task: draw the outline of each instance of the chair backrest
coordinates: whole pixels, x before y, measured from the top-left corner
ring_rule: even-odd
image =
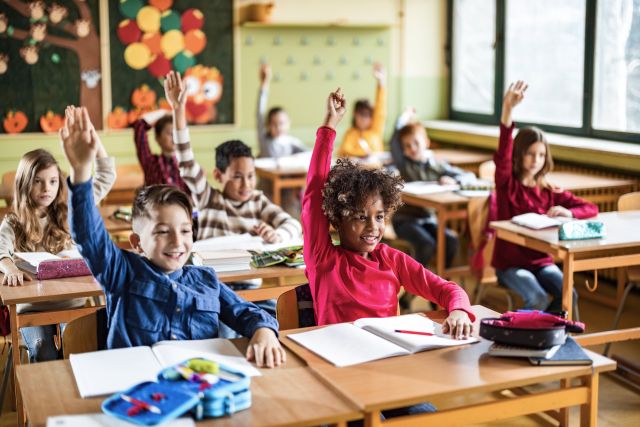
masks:
[[[472,255],[471,254],[470,264],[473,270],[482,278],[493,277],[496,273],[490,265],[495,243],[495,237],[487,232],[487,226],[489,214],[489,209],[490,197],[474,197],[469,199],[467,208],[468,224],[470,239],[469,243]]]
[[[64,358],[67,359],[71,354],[89,352],[106,348],[106,331],[107,325],[105,308],[102,308],[97,311],[69,322],[64,329],[62,336]]]
[[[625,194],[620,196],[618,200],[618,211],[635,210],[640,210],[640,191],[634,192]]]
[[[276,307],[276,317],[279,323],[279,330],[295,329],[302,327],[316,326],[315,318],[313,310],[313,303],[309,286],[308,284],[304,284],[285,292],[278,297]]]
[[[495,172],[496,166],[493,160],[487,160],[479,165],[478,172],[478,178],[484,180],[493,182],[495,178]]]
[[[2,180],[0,190],[1,197],[5,200],[7,206],[10,206],[13,198],[14,186],[16,171],[7,171],[2,176]]]

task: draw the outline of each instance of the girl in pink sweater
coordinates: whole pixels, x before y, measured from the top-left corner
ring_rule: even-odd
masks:
[[[497,220],[506,220],[521,214],[533,212],[550,216],[572,217],[580,219],[596,216],[599,210],[596,206],[577,197],[568,191],[563,191],[546,182],[545,175],[553,169],[553,162],[545,134],[539,128],[529,127],[521,129],[514,140],[512,136],[514,125],[512,118],[512,111],[523,99],[528,85],[521,80],[510,85],[504,96],[500,127],[499,147],[494,157],[496,167],[495,176],[497,212]],[[550,255],[498,239],[495,245],[492,265],[496,270],[497,277],[503,284],[521,295],[526,309],[536,309],[559,313],[561,309],[563,273],[554,263]],[[577,294],[574,289],[574,306],[576,302]],[[549,293],[552,298],[551,302],[547,301]]]
[[[465,291],[456,284],[445,280],[434,274],[406,254],[380,243],[385,227],[385,219],[401,204],[400,193],[403,181],[382,170],[364,170],[345,160],[341,160],[331,169],[331,156],[336,135],[335,128],[346,112],[344,97],[339,89],[328,97],[324,124],[318,130],[302,205],[302,222],[304,234],[306,273],[311,289],[317,323],[319,325],[353,321],[363,317],[389,317],[397,314],[397,295],[401,287],[414,294],[419,295],[446,308],[450,313],[443,325],[443,331],[457,338],[468,337],[472,329],[473,316]],[[329,232],[330,223],[338,232],[341,244],[334,246]]]

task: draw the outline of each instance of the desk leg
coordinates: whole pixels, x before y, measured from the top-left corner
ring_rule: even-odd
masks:
[[[383,424],[382,423],[380,419],[381,414],[380,411],[371,411],[373,412],[369,412],[365,413],[364,420],[364,427],[379,427]]]
[[[273,181],[273,196],[272,194],[273,199],[273,203],[281,207],[281,192],[282,190],[281,185],[280,178],[276,177]]]
[[[558,410],[558,415],[559,415],[558,419],[560,427],[569,427],[569,408],[565,407]],[[571,379],[561,379],[560,382],[560,389],[566,389],[571,388]]]
[[[598,399],[599,377],[599,373],[592,373],[594,374],[582,377],[582,383],[589,388],[589,394],[588,403],[581,405],[580,410],[580,423],[581,427],[592,426],[592,427],[597,425]]]
[[[572,319],[572,308],[574,281],[574,255],[570,253],[566,253],[563,263],[563,279],[562,302],[562,308],[567,311],[567,315],[568,319]]]
[[[441,277],[443,277],[445,272],[445,256],[446,250],[445,233],[447,218],[444,209],[437,209],[437,219],[438,223],[437,228],[436,256],[437,263],[436,264],[436,274]]]
[[[24,410],[20,391],[16,376],[16,368],[20,363],[20,343],[19,324],[17,316],[17,305],[9,305],[10,317],[10,321],[12,344],[13,351],[12,352],[12,359],[13,367],[12,372],[16,402],[17,420],[17,425],[20,427],[24,427],[25,423]]]

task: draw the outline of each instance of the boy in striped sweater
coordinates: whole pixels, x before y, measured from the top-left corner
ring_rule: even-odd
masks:
[[[254,159],[248,146],[238,140],[227,141],[216,148],[216,166],[213,172],[215,180],[220,183],[222,191],[217,190],[208,183],[204,171],[194,159],[187,126],[185,109],[186,99],[186,84],[182,80],[180,74],[172,71],[165,78],[165,95],[173,111],[174,133],[174,140],[176,144],[176,156],[179,163],[180,174],[190,191],[198,212],[198,239],[235,234],[249,233],[261,236],[266,243],[276,243],[284,240],[300,238],[302,233],[301,224],[280,207],[271,202],[261,191],[255,190],[256,182]],[[275,300],[256,303],[261,307],[275,316]],[[232,289],[246,289],[249,285],[245,283],[239,284],[229,283]],[[226,335],[221,331],[221,336]]]

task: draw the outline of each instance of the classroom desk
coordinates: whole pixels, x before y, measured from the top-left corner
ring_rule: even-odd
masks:
[[[601,212],[616,211],[618,198],[622,195],[634,191],[639,182],[635,180],[605,177],[582,173],[566,171],[555,171],[550,173],[546,176],[549,182],[573,193],[579,197],[584,198],[597,205]]]
[[[298,166],[289,167],[285,165],[280,165],[276,167],[260,167],[256,166],[256,175],[261,179],[270,181],[272,186],[272,200],[276,205],[281,206],[282,200],[282,189],[303,189],[306,185],[307,168],[302,168]]]
[[[594,360],[594,366],[533,366],[525,359],[493,358],[486,355],[490,342],[482,339],[480,343],[417,353],[412,355],[390,358],[343,368],[337,368],[286,337],[297,330],[282,332],[281,340],[288,348],[304,359],[313,370],[328,383],[352,401],[364,412],[365,426],[436,425],[468,425],[581,405],[581,425],[596,426],[597,420],[599,373],[615,369],[615,362],[595,353],[587,352]],[[477,393],[488,393],[499,392],[506,389],[517,389],[516,397],[500,398],[466,406],[443,409],[433,413],[380,421],[380,411],[437,399],[442,400]],[[561,386],[547,391],[523,394],[522,387],[558,381]],[[473,306],[473,311],[479,317],[494,316],[498,314],[481,306]],[[564,409],[554,415],[568,426],[568,411]],[[425,313],[436,320],[444,320],[443,312]]]
[[[477,176],[479,171],[479,166],[486,161],[493,160],[493,153],[489,152],[475,151],[464,149],[436,148],[432,150],[436,159],[445,161],[453,166],[455,166],[473,173]]]
[[[355,405],[343,398],[328,386],[310,369],[291,352],[287,352],[287,362],[283,367],[272,369],[261,369],[262,376],[252,378],[251,384],[252,398],[252,406],[229,417],[205,420],[197,423],[197,427],[256,426],[310,426],[330,424],[338,426],[346,426],[347,421],[361,418],[362,415]],[[79,396],[69,361],[65,360],[19,366],[17,372],[17,380],[23,392],[26,415],[32,427],[44,427],[48,416],[68,414],[100,413],[100,405],[104,398],[93,398],[83,399]]]
[[[101,204],[108,205],[130,205],[133,201],[136,190],[144,185],[144,174],[139,164],[135,164],[121,165],[116,167],[116,180],[111,189]]]
[[[126,232],[130,232],[132,229],[131,222],[116,218],[112,215],[120,208],[116,205],[108,205],[106,206],[100,206],[99,208],[100,214],[107,230],[110,234],[115,233]]]
[[[256,289],[238,290],[234,291],[247,301],[259,301],[277,298],[283,293],[300,285],[308,282],[306,277],[304,268],[295,268],[279,265],[270,267],[256,268],[252,267],[248,270],[224,272],[217,273],[219,280],[226,283],[251,279],[278,279],[274,286],[266,284]]]
[[[11,334],[12,343],[15,347],[12,353],[12,363],[14,376],[16,372],[15,368],[20,364],[20,352],[17,345],[20,341],[19,329],[23,327],[45,325],[67,322],[91,313],[100,308],[96,306],[50,311],[22,313],[17,313],[16,306],[23,303],[33,303],[47,301],[57,301],[83,297],[90,297],[103,295],[102,289],[92,276],[84,276],[61,279],[25,281],[23,286],[14,287],[6,286],[0,286],[0,296],[2,303],[7,306],[10,312]],[[23,426],[24,419],[22,402],[18,382],[14,380],[16,399],[16,405],[18,417],[18,425]]]
[[[605,238],[597,239],[562,241],[558,240],[558,227],[540,230],[534,230],[514,224],[510,220],[490,222],[490,226],[497,231],[497,238],[505,240],[515,244],[548,253],[562,261],[563,265],[563,295],[562,300],[563,310],[567,310],[570,319],[572,315],[572,294],[574,286],[574,276],[575,272],[640,265],[640,211],[625,211],[600,213],[597,218],[605,224],[606,234]]]

